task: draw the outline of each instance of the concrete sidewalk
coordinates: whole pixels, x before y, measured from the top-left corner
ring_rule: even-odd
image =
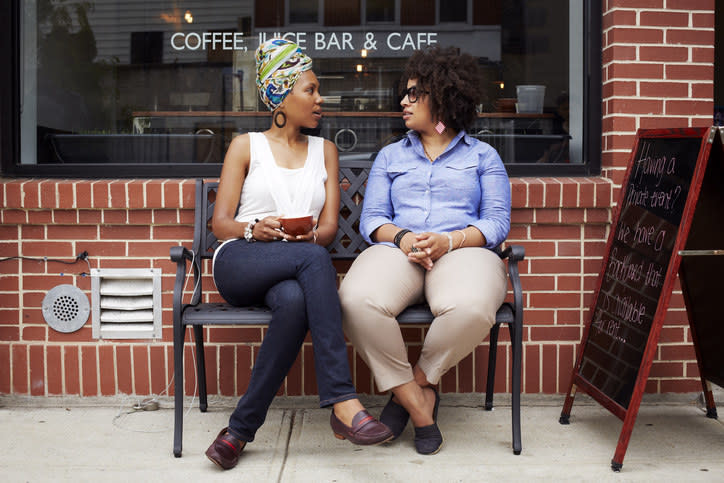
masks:
[[[183,458],[175,458],[172,453],[173,417],[172,399],[160,398],[161,408],[156,411],[132,411],[136,398],[32,398],[0,397],[0,425],[4,434],[0,442],[0,480],[7,482],[70,481],[130,481],[367,482],[390,481],[408,482],[499,481],[722,481],[724,477],[724,423],[705,417],[696,394],[657,396],[644,399],[620,474],[609,468],[623,423],[584,395],[577,395],[568,427],[558,424],[563,396],[523,396],[522,421],[523,454],[515,457],[511,448],[511,409],[504,395],[496,395],[496,410],[484,412],[481,395],[442,395],[439,423],[446,442],[439,454],[426,457],[415,453],[411,425],[397,441],[374,447],[360,447],[334,438],[329,426],[329,409],[319,409],[315,398],[277,398],[255,441],[247,446],[237,467],[224,473],[204,457],[204,451],[227,421],[236,399],[210,398],[208,413],[201,413],[194,406],[185,417]],[[362,397],[372,414],[378,415],[387,398]],[[721,390],[716,395],[717,403],[722,403]]]

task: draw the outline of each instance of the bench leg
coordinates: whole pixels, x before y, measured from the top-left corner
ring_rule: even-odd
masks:
[[[184,327],[179,324],[175,324],[174,327],[174,420],[174,441],[173,452],[175,457],[180,457],[182,452],[183,416],[184,382],[183,362],[184,340]]]
[[[515,455],[519,455],[522,449],[521,436],[520,404],[521,384],[522,352],[522,330],[515,327],[515,324],[510,324],[509,326],[512,345],[511,345],[513,361],[512,362],[513,369],[512,370],[512,427],[513,449]]]
[[[207,412],[207,392],[205,368],[205,359],[203,335],[203,326],[197,325],[193,325],[196,350],[196,367],[199,396],[199,407],[201,412]]]
[[[500,324],[495,324],[491,329],[489,337],[489,355],[486,385],[485,409],[489,411],[493,409],[493,402],[494,386],[497,352],[497,343]]]

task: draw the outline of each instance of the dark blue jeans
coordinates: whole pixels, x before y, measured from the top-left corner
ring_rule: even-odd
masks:
[[[219,292],[226,301],[233,305],[267,304],[272,310],[272,318],[256,359],[248,388],[230,417],[229,428],[233,435],[244,441],[253,441],[255,433],[264,422],[269,406],[296,358],[308,331],[311,332],[318,389],[321,408],[357,397],[351,378],[341,320],[341,312],[336,283],[336,273],[326,248],[309,243],[265,242],[248,243],[244,240],[236,240],[223,246],[217,255],[214,267],[214,278]]]

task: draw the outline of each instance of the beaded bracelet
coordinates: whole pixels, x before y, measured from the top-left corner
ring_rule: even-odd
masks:
[[[411,230],[407,229],[400,229],[395,236],[393,241],[395,245],[399,248],[401,248],[400,244],[402,239],[406,234],[411,232]]]

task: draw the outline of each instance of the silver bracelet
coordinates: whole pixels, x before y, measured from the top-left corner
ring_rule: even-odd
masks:
[[[452,235],[448,232],[446,233],[445,233],[448,239],[449,244],[448,247],[447,253],[450,253],[453,249],[453,240]]]

